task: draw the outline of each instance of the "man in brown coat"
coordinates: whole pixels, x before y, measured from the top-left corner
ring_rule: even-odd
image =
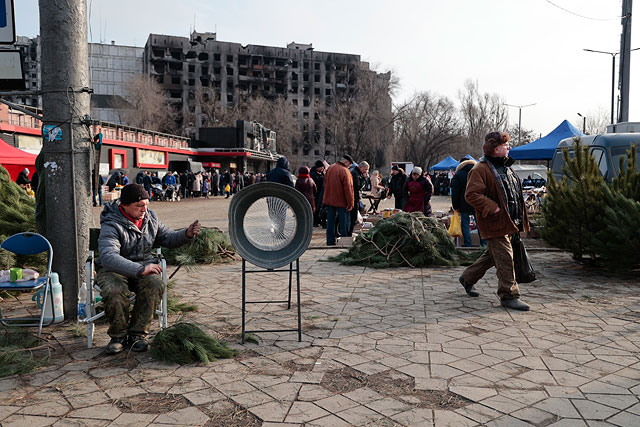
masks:
[[[335,222],[337,216],[339,227],[340,236],[347,236],[349,231],[350,217],[349,212],[354,208],[354,193],[352,176],[348,168],[354,163],[352,157],[345,154],[340,161],[330,166],[325,173],[324,186],[324,194],[322,202],[327,208],[327,218],[326,237],[328,246],[332,246],[336,244],[336,227]]]
[[[469,173],[465,196],[467,202],[475,209],[479,233],[486,239],[487,249],[474,264],[466,268],[459,280],[469,296],[476,297],[480,294],[473,287],[484,275],[489,268],[496,266],[498,281],[498,293],[503,307],[517,310],[528,311],[531,307],[519,299],[520,293],[515,277],[511,240],[514,234],[520,231],[529,231],[528,220],[523,198],[520,180],[510,167],[515,161],[508,156],[510,148],[508,134],[501,132],[492,132],[486,135],[483,150],[485,154]]]

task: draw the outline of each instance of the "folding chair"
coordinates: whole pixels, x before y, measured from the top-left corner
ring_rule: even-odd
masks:
[[[36,279],[17,282],[0,282],[0,290],[23,291],[36,291],[44,286],[44,296],[40,314],[39,316],[23,317],[4,317],[0,308],[0,321],[3,325],[10,326],[38,326],[38,336],[40,336],[43,326],[48,326],[52,324],[55,319],[52,312],[51,320],[45,324],[44,319],[46,303],[44,303],[49,297],[51,300],[51,307],[55,306],[51,288],[51,280],[50,282],[53,254],[53,250],[49,241],[43,236],[39,234],[30,232],[23,232],[11,236],[0,244],[0,248],[19,255],[33,255],[48,251],[48,256],[47,271],[45,275]]]
[[[92,348],[93,338],[95,326],[94,322],[105,315],[104,311],[98,313],[97,309],[103,302],[95,302],[95,292],[100,290],[97,281],[95,271],[95,253],[98,249],[98,240],[101,229],[90,228],[89,251],[89,255],[86,262],[85,276],[85,280],[88,290],[85,304],[86,318],[77,320],[81,323],[87,323],[87,338],[88,348]],[[162,255],[160,248],[156,248],[156,256],[162,268],[163,294],[160,306],[156,312],[158,316],[159,327],[163,329],[167,327],[167,288],[166,261]],[[130,304],[135,303],[135,293],[129,297]]]

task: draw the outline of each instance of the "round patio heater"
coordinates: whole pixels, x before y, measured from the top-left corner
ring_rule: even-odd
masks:
[[[302,194],[290,186],[269,182],[264,182],[251,185],[237,193],[231,201],[228,213],[230,239],[237,252],[242,258],[242,342],[244,343],[246,333],[255,332],[283,332],[298,331],[298,341],[301,341],[300,289],[299,270],[299,258],[308,248],[312,236],[313,216],[310,204]],[[298,329],[245,330],[246,304],[263,303],[286,303],[290,309],[293,274],[294,270],[296,274],[297,291]],[[289,291],[287,300],[246,301],[246,274],[263,272],[289,272]],[[246,270],[246,261],[263,269],[261,270]],[[278,270],[288,264],[290,268]]]

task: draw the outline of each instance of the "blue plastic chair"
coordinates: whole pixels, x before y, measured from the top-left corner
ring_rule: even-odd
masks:
[[[0,321],[3,325],[10,326],[38,326],[38,335],[40,337],[43,326],[50,326],[54,321],[53,313],[51,313],[51,320],[44,324],[45,306],[44,300],[51,299],[51,307],[55,306],[51,289],[51,274],[53,254],[53,250],[49,241],[43,236],[39,234],[30,232],[23,232],[11,236],[0,244],[0,248],[19,255],[33,255],[48,251],[48,256],[47,271],[45,275],[33,280],[14,282],[0,282],[0,290],[17,291],[36,291],[44,286],[42,305],[40,315],[36,317],[4,317],[0,308]]]

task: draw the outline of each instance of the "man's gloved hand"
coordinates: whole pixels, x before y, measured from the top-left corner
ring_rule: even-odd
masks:
[[[187,229],[186,234],[189,239],[191,239],[197,236],[200,232],[200,225],[198,220],[195,220]]]
[[[145,276],[155,274],[161,274],[162,272],[162,268],[160,265],[156,264],[150,264],[146,265],[144,270],[141,275],[141,276]]]

